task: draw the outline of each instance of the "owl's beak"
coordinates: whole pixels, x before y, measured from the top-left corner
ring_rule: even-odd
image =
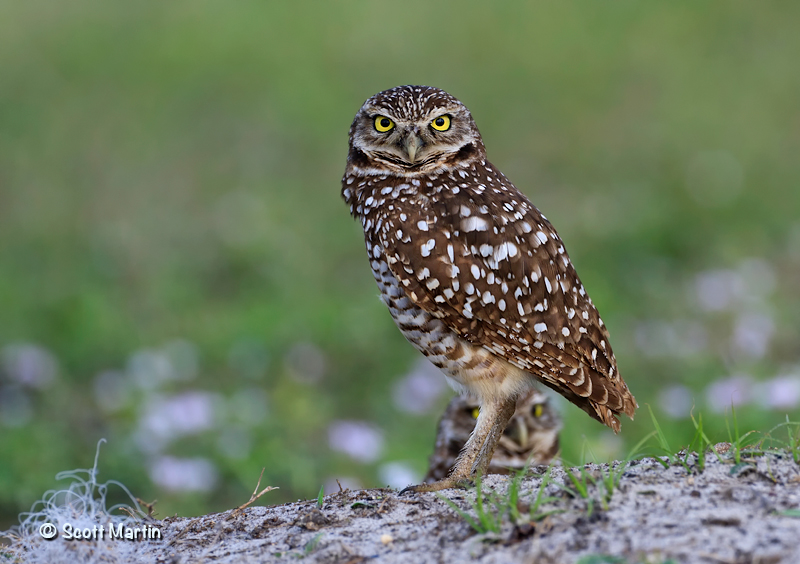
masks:
[[[417,133],[411,130],[407,136],[404,142],[404,146],[408,155],[410,163],[414,163],[416,155],[419,149],[423,146],[423,142]]]

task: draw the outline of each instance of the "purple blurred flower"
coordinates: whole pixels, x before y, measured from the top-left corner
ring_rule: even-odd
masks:
[[[709,385],[706,391],[706,401],[713,411],[721,413],[732,406],[736,407],[750,402],[753,396],[752,383],[749,377],[741,375],[716,381]]]
[[[325,479],[324,488],[325,495],[332,493],[339,492],[340,485],[342,490],[350,489],[352,490],[363,489],[363,484],[357,478],[348,476],[340,476],[338,477]]]
[[[218,472],[212,462],[203,458],[179,458],[171,456],[162,456],[157,458],[150,464],[149,473],[151,480],[157,485],[169,491],[182,492],[189,492],[208,491],[212,490],[218,478]]]
[[[775,410],[792,409],[797,408],[800,403],[800,375],[796,374],[790,374],[776,377],[766,382],[761,385],[761,403],[766,408]]]
[[[765,356],[768,351],[769,345],[775,330],[775,325],[773,319],[769,316],[759,313],[744,313],[737,318],[732,339],[732,347],[735,352],[748,357],[755,358],[761,358]]]
[[[37,344],[24,343],[12,343],[7,345],[0,350],[0,365],[7,376],[12,380],[28,388],[43,389],[52,384],[58,374],[58,364],[55,356],[46,349]]]
[[[420,482],[422,478],[411,466],[406,463],[400,462],[389,462],[380,466],[378,470],[379,479],[382,485],[387,485],[392,488],[403,488],[410,485],[415,484]]]
[[[764,259],[758,258],[751,258],[741,261],[735,269],[720,269],[701,272],[696,275],[694,287],[695,296],[700,308],[706,311],[721,311],[726,310],[739,311],[745,306],[757,306],[764,303],[764,299],[774,291],[776,284],[776,277],[772,265]]]
[[[635,342],[644,355],[651,358],[664,357],[687,357],[701,353],[706,348],[708,339],[705,327],[699,322],[691,320],[677,320],[673,321],[655,320],[649,320],[638,323],[636,327]]]
[[[707,270],[698,274],[695,279],[695,291],[698,303],[704,311],[722,311],[736,304],[746,292],[745,282],[739,273],[732,269]]]
[[[674,419],[684,419],[689,417],[694,401],[693,394],[687,387],[680,385],[673,385],[664,389],[659,393],[658,402],[661,409],[670,417]]]
[[[404,412],[416,414],[423,414],[428,412],[435,404],[438,399],[447,388],[446,381],[441,371],[426,359],[422,358],[416,361],[411,372],[395,383],[393,387],[393,402],[397,409]]]
[[[333,421],[328,429],[329,445],[331,449],[348,455],[359,462],[368,463],[373,462],[379,458],[383,447],[383,437],[380,431],[368,423],[361,421]]]
[[[138,428],[136,432],[136,440],[142,450],[146,452],[157,452],[164,448],[166,444],[180,436],[199,433],[211,429],[218,418],[217,412],[222,404],[221,398],[216,394],[200,391],[190,391],[170,397],[155,396],[146,402],[144,412],[140,418]]]

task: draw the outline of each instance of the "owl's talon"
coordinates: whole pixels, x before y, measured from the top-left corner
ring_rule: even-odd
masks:
[[[435,492],[447,489],[466,489],[475,485],[471,479],[450,479],[446,478],[435,482],[409,486],[400,491],[400,496],[408,492],[421,493]]]

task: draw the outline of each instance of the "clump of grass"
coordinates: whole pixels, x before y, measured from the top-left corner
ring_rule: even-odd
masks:
[[[304,557],[308,556],[313,553],[316,549],[324,533],[320,532],[321,533],[316,534],[313,538],[306,543],[303,549],[302,555],[299,557]]]
[[[541,506],[547,503],[558,500],[556,497],[550,496],[545,497],[544,494],[551,481],[551,477],[552,463],[547,468],[545,474],[529,508],[529,518],[530,522],[534,522],[539,521],[549,515],[564,511],[557,508],[549,511],[541,511]]]
[[[550,483],[574,498],[586,500],[587,515],[591,516],[598,503],[607,511],[615,491],[619,488],[623,476],[631,461],[639,457],[648,441],[655,437],[663,457],[655,457],[656,461],[666,468],[680,464],[688,473],[703,472],[706,466],[709,448],[721,463],[726,461],[721,454],[711,447],[713,443],[704,430],[702,414],[689,414],[696,431],[686,448],[676,451],[672,449],[652,409],[647,405],[655,429],[639,441],[630,451],[625,459],[601,468],[597,473],[590,472],[585,463],[575,467],[562,460],[567,483],[560,483],[552,480],[552,463],[547,469],[537,490],[532,493],[528,514],[523,516],[520,511],[520,489],[522,477],[527,474],[528,465],[514,475],[505,494],[483,491],[480,477],[476,479],[475,496],[469,511],[463,510],[441,494],[436,494],[454,510],[479,534],[499,534],[506,518],[516,525],[533,523],[565,509],[542,510],[543,506],[558,499],[554,497],[544,495]],[[769,441],[788,451],[796,462],[800,465],[800,422],[787,421],[775,427],[759,439],[760,434],[752,430],[741,435],[735,413],[732,409],[733,422],[728,431],[731,444],[733,464],[731,472],[735,473],[752,464],[744,455],[766,453],[765,444]],[[787,427],[788,441],[784,442],[773,437],[772,433],[782,427]],[[787,515],[795,516],[792,509]],[[580,458],[585,459],[585,449]]]
[[[751,437],[757,437],[756,431],[752,430],[742,435],[740,434],[735,407],[731,405],[731,413],[733,420],[733,431],[732,431],[727,416],[725,419],[725,423],[732,449],[735,465],[742,465],[742,454],[746,447],[758,443]]]
[[[648,403],[647,406],[655,431],[654,429],[655,436],[659,445],[659,449],[667,460],[666,461],[659,457],[655,457],[655,460],[665,468],[669,467],[680,462],[680,459],[677,452],[672,449],[650,405]],[[688,468],[684,463],[684,467]]]
[[[324,485],[322,485],[319,491],[319,493],[317,499],[317,507],[318,509],[322,509],[324,502]]]
[[[551,482],[551,473],[552,465],[548,466],[539,488],[531,496],[532,500],[527,514],[523,515],[520,510],[520,491],[522,478],[528,474],[529,464],[514,474],[504,495],[494,491],[484,492],[481,477],[477,477],[475,481],[475,497],[470,509],[474,512],[475,516],[457,506],[453,501],[441,494],[437,494],[439,498],[460,515],[478,534],[487,535],[496,535],[500,534],[505,519],[516,525],[533,523],[561,510],[541,511],[542,506],[549,502],[558,500],[554,497],[546,497],[544,493]]]
[[[698,414],[697,419],[692,412],[690,416],[696,432],[686,448],[676,451],[671,448],[661,427],[649,404],[648,410],[655,429],[654,433],[659,445],[659,449],[667,460],[655,456],[656,461],[666,468],[675,465],[681,465],[689,474],[694,471],[690,461],[691,454],[695,454],[696,469],[701,473],[705,470],[707,452],[712,443],[704,431],[702,414]],[[722,458],[716,450],[710,449],[721,462]]]
[[[578,560],[576,564],[626,564],[627,561],[623,558],[621,558],[609,555],[593,554],[582,557]]]
[[[791,454],[795,463],[800,464],[800,422],[791,422],[787,414],[786,419],[786,423],[778,426],[779,427],[785,425],[788,433],[788,442],[787,447]],[[794,426],[794,432],[792,429]]]
[[[687,460],[688,458],[688,451],[695,450],[697,456],[696,460],[697,468],[701,474],[705,469],[706,461],[706,452],[710,449],[720,462],[722,462],[722,457],[715,449],[710,448],[712,443],[703,430],[703,421],[701,412],[695,419],[693,411],[690,416],[696,431],[694,436],[687,449]]]
[[[475,478],[475,500],[470,508],[475,512],[475,517],[458,507],[453,501],[441,494],[436,495],[455,511],[479,534],[486,534],[490,533],[499,534],[501,529],[503,519],[508,510],[508,500],[510,496],[505,498],[492,491],[487,494],[483,491],[481,476]]]
[[[595,503],[599,502],[606,511],[615,491],[619,487],[622,477],[630,462],[640,455],[641,449],[657,432],[653,431],[637,443],[631,450],[625,459],[616,463],[608,462],[608,469],[601,467],[599,471],[599,476],[594,476],[587,471],[585,463],[580,465],[580,472],[573,472],[565,462],[564,470],[572,486],[555,483],[555,485],[573,497],[585,499],[587,503],[587,515],[591,516],[594,509]],[[593,489],[597,490],[598,494],[596,498],[591,494]]]
[[[591,485],[596,485],[595,478],[586,471],[585,465],[580,465],[580,472],[575,472],[571,471],[568,465],[564,465],[564,471],[573,486],[571,486],[554,483],[557,487],[569,495],[573,497],[585,499],[587,503],[587,515],[590,516],[593,512],[595,500],[590,496],[589,491]]]
[[[655,457],[656,461],[666,468],[673,465],[680,465],[689,473],[696,471],[703,472],[706,465],[706,457],[709,450],[715,455],[720,463],[732,463],[730,474],[736,474],[748,468],[752,468],[755,461],[753,457],[774,453],[778,449],[788,452],[796,463],[800,464],[800,422],[790,421],[787,415],[786,421],[763,433],[752,430],[745,433],[740,432],[735,406],[731,406],[731,416],[724,418],[730,447],[723,453],[717,450],[703,429],[703,419],[700,413],[696,418],[692,412],[690,416],[695,429],[695,434],[686,448],[676,452],[671,448],[649,404],[648,409],[655,429],[654,433],[659,443],[659,450],[664,454],[663,458]],[[772,434],[782,427],[786,427],[788,434],[788,441],[779,440]],[[691,455],[696,457],[693,465],[690,460]],[[723,456],[726,452],[730,453],[727,457]]]

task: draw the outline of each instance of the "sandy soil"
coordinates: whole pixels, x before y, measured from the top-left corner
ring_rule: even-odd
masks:
[[[270,507],[254,507],[196,518],[171,518],[151,523],[162,531],[162,541],[35,541],[23,557],[25,562],[117,562],[200,563],[277,562],[396,563],[508,562],[569,564],[579,562],[679,563],[800,564],[800,468],[787,453],[774,452],[735,466],[728,453],[721,461],[709,454],[704,471],[699,473],[695,457],[689,456],[689,470],[679,465],[664,468],[653,457],[631,462],[623,471],[618,485],[604,508],[602,486],[589,485],[589,499],[572,496],[557,486],[571,483],[563,469],[554,467],[542,496],[555,498],[538,507],[538,513],[555,512],[531,523],[529,507],[540,488],[546,467],[535,467],[521,482],[519,507],[524,518],[515,524],[505,513],[498,533],[479,534],[437,494],[402,494],[390,489],[346,491],[326,496],[321,508],[315,500]],[[475,490],[446,490],[444,496],[474,517]],[[505,500],[510,477],[490,476],[483,482],[484,491]],[[589,464],[584,469],[599,481],[610,466]]]

